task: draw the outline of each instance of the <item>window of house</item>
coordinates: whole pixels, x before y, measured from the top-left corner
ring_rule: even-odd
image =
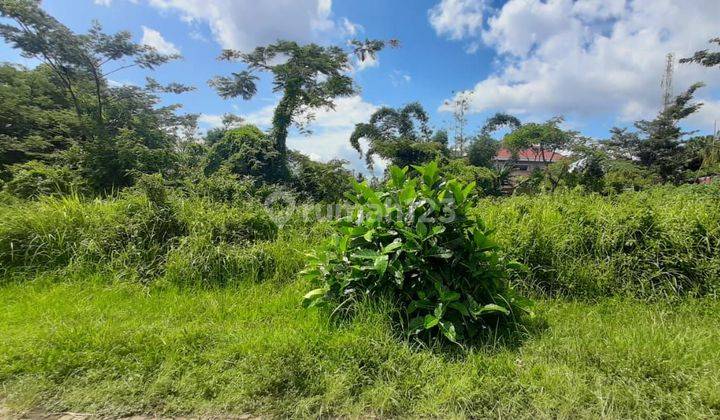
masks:
[[[528,171],[529,167],[528,165],[516,165],[515,168],[520,171]]]

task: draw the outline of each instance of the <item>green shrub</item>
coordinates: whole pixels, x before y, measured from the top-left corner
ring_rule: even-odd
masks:
[[[437,162],[424,166],[415,166],[418,177],[407,177],[407,168],[391,167],[391,178],[380,191],[373,191],[366,182],[354,184],[356,195],[347,195],[356,205],[355,209],[336,223],[337,234],[329,250],[316,256],[304,274],[321,286],[305,295],[305,306],[332,305],[338,308],[351,306],[365,296],[375,299],[388,297],[399,304],[407,334],[429,336],[438,332],[455,343],[474,337],[482,329],[500,320],[509,320],[527,308],[526,301],[517,297],[506,281],[511,265],[500,258],[495,243],[490,239],[491,231],[479,220],[467,216],[471,200],[467,200],[475,185],[441,177]]]
[[[290,157],[291,184],[294,189],[303,196],[315,202],[336,203],[342,200],[345,193],[352,189],[351,182],[353,174],[344,167],[347,161],[341,160],[332,160],[326,163],[317,162],[297,152],[293,152]]]
[[[84,192],[86,188],[85,182],[74,172],[66,167],[51,166],[39,161],[31,161],[26,163],[12,166],[10,170],[11,179],[5,183],[3,189],[9,193],[19,198],[32,199],[45,195],[66,195],[72,192]]]
[[[485,167],[480,167],[469,164],[465,159],[454,159],[445,164],[442,169],[445,173],[463,183],[468,184],[474,182],[483,196],[497,196],[502,194],[500,182],[493,170]]]
[[[222,167],[217,171],[208,176],[202,175],[194,179],[187,180],[185,187],[193,195],[209,199],[216,202],[229,203],[240,202],[250,200],[255,189],[254,185],[255,181],[251,178],[241,178],[237,175],[233,173],[226,167]]]
[[[274,180],[278,178],[279,170],[277,159],[278,155],[272,142],[257,127],[250,125],[245,125],[238,128],[227,131],[221,140],[216,143],[210,148],[205,169],[205,175],[211,175],[225,165],[233,173],[240,176],[249,176],[264,180]]]

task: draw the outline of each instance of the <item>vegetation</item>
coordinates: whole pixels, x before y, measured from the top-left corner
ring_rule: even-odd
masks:
[[[428,125],[429,118],[422,106],[418,103],[411,103],[399,109],[384,107],[373,113],[368,123],[358,123],[350,138],[350,145],[363,156],[360,139],[368,139],[369,145],[365,157],[368,168],[373,169],[375,155],[388,160],[394,165],[402,167],[427,163],[439,157],[447,155],[447,133],[440,131],[433,134]]]
[[[244,67],[229,77],[215,77],[210,83],[222,97],[252,98],[258,89],[258,72],[267,72],[280,99],[268,131],[246,123],[240,115],[224,114],[221,126],[200,134],[196,117],[160,100],[193,89],[174,82],[163,85],[151,78],[142,86],[112,84],[107,76],[132,66],[149,72],[176,58],[135,42],[127,31],[107,35],[97,23],[79,35],[45,12],[37,0],[0,0],[0,37],[39,66],[0,65],[0,336],[0,417],[33,410],[87,412],[100,416],[161,415],[498,417],[719,417],[720,409],[718,370],[720,261],[720,184],[701,185],[720,173],[720,145],[717,134],[685,132],[682,123],[703,105],[693,98],[702,84],[695,84],[664,107],[654,119],[611,130],[608,140],[587,139],[563,127],[560,116],[541,123],[521,121],[510,114],[496,113],[474,134],[467,129],[470,102],[465,93],[456,101],[454,145],[417,101],[398,108],[382,107],[354,129],[348,141],[372,170],[376,157],[390,163],[386,172],[370,179],[347,168],[344,159],[319,162],[287,147],[292,125],[305,132],[313,111],[332,108],[337,99],[358,93],[350,63],[370,59],[387,46],[399,47],[398,40],[351,40],[346,48],[281,41],[248,52],[224,51],[221,58],[241,62]],[[526,178],[514,175],[519,154],[535,154],[543,166]],[[717,53],[704,50],[682,61],[716,66]],[[495,158],[501,147],[516,156],[501,165]]]
[[[509,264],[498,256],[496,246],[482,220],[467,218],[475,183],[465,184],[440,176],[438,164],[432,163],[423,167],[415,166],[418,177],[407,177],[408,168],[391,167],[391,177],[383,191],[376,192],[364,182],[354,184],[356,194],[349,197],[357,206],[336,224],[338,234],[330,250],[315,257],[305,275],[319,283],[321,287],[305,295],[305,306],[336,305],[333,312],[352,307],[364,298],[388,298],[397,306],[406,334],[413,336],[438,331],[451,342],[457,343],[474,338],[484,329],[497,323],[499,316],[520,318],[529,308],[528,302],[516,296],[507,283]]]

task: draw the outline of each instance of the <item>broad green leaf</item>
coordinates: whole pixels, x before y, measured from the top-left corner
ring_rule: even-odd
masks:
[[[496,304],[487,304],[483,306],[480,309],[473,314],[476,315],[480,315],[488,313],[502,313],[505,315],[509,315],[510,311],[506,308]]]
[[[407,167],[402,168],[395,166],[391,166],[390,169],[391,178],[393,182],[393,185],[397,188],[402,188],[405,181],[405,177],[408,169]]]
[[[403,243],[399,240],[397,240],[393,242],[384,247],[383,248],[383,254],[388,254],[402,247]]]
[[[455,343],[457,343],[457,335],[455,326],[452,322],[446,321],[439,321],[441,331],[446,338]]]
[[[373,237],[374,232],[375,234],[375,229],[371,229],[369,230],[363,234],[363,238],[368,242],[371,242]]]
[[[426,225],[422,222],[418,222],[416,225],[417,232],[418,234],[421,238],[425,238],[427,236],[428,230]]]
[[[326,295],[327,291],[325,288],[319,288],[311,291],[306,294],[303,298],[303,303],[302,301],[303,306],[307,308],[312,307],[320,299]]]
[[[378,273],[381,277],[382,277],[387,269],[388,265],[388,257],[387,255],[383,255],[378,257],[377,257],[374,262],[374,268]]]
[[[448,307],[456,310],[462,314],[464,316],[469,316],[470,314],[468,309],[463,303],[459,302],[453,302],[448,305]]]
[[[425,316],[424,321],[424,328],[426,329],[430,329],[434,327],[439,324],[439,319],[432,315],[427,315]]]

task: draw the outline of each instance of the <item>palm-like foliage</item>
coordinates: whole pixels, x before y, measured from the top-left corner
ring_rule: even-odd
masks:
[[[368,123],[358,123],[350,138],[351,145],[362,156],[363,152],[360,140],[365,138],[368,142],[368,150],[364,153],[367,167],[372,169],[375,155],[390,160],[394,165],[403,166],[418,164],[430,161],[447,151],[447,137],[438,132],[434,135],[428,124],[429,118],[426,112],[419,103],[415,102],[398,109],[383,107],[373,113]]]

